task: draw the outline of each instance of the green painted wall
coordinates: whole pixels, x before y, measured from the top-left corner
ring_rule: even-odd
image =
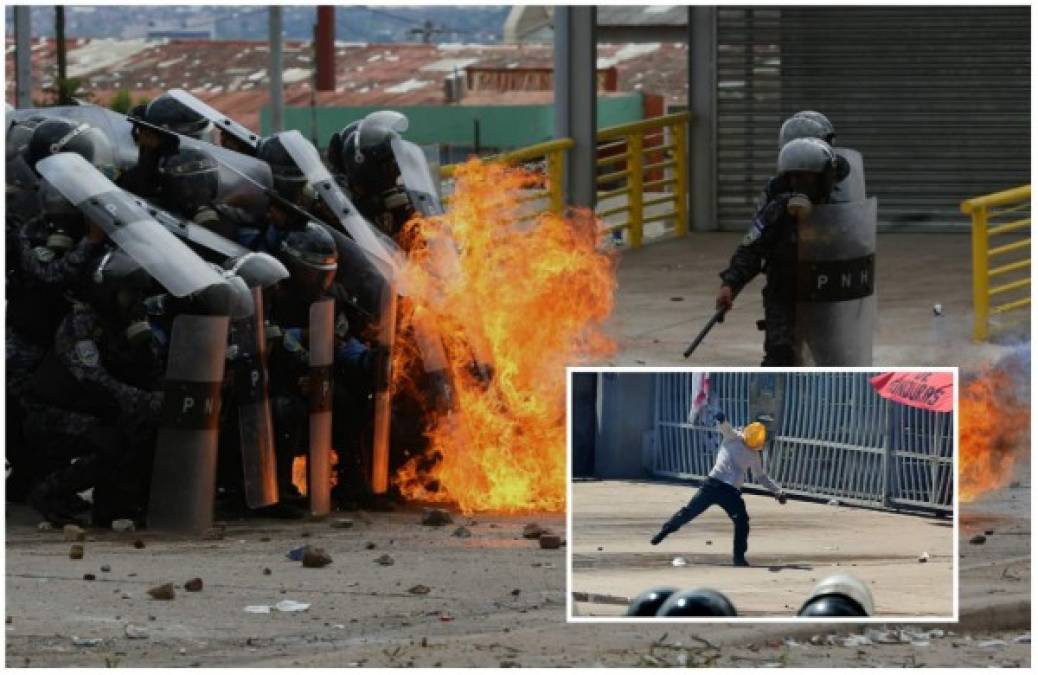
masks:
[[[478,119],[480,123],[480,145],[486,147],[508,149],[526,146],[553,139],[554,107],[548,104],[515,106],[418,106],[390,108],[407,115],[410,125],[404,137],[418,144],[440,144],[473,146],[473,120]],[[642,94],[637,92],[629,95],[598,99],[598,125],[604,127],[639,120],[643,117]],[[387,107],[325,107],[316,109],[318,142],[324,147],[331,135],[350,122]],[[307,107],[286,107],[284,116],[286,129],[298,129],[309,139],[314,113]],[[261,134],[270,134],[270,107],[261,109]]]

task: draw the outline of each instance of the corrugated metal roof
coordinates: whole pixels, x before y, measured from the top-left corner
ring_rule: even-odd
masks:
[[[638,27],[661,26],[683,26],[687,24],[688,6],[667,6],[659,5],[625,6],[602,5],[597,8],[597,23],[601,26],[634,26]]]
[[[185,88],[254,129],[259,127],[259,109],[268,104],[267,77],[269,50],[267,42],[190,40],[69,40],[68,58],[70,72],[80,73],[81,89],[106,104],[119,89],[129,89],[134,100],[153,97],[170,88]],[[511,44],[390,44],[336,43],[336,92],[316,92],[317,106],[407,106],[444,104],[444,77],[465,69],[553,68],[553,53],[551,45]],[[617,69],[619,91],[640,91],[662,95],[674,102],[685,102],[687,50],[682,42],[650,45],[605,44],[599,47],[599,61]],[[294,41],[284,44],[285,105],[310,106],[313,62],[311,43]],[[41,39],[33,47],[34,84],[38,90],[52,85],[55,74],[54,40]],[[519,92],[479,92],[480,105],[509,104],[531,99]],[[9,38],[6,56],[8,73],[14,73],[13,40]],[[6,81],[6,100],[14,100],[14,77]],[[531,98],[540,101],[546,98],[540,91]]]

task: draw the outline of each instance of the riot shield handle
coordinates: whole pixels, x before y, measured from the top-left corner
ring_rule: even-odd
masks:
[[[687,359],[699,345],[717,322],[722,322],[727,310],[723,308],[716,311],[704,327],[684,352],[683,356]]]

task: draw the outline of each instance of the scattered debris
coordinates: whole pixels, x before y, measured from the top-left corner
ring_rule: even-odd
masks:
[[[309,545],[305,545],[290,550],[287,555],[290,560],[298,562],[302,560],[305,553],[310,547]]]
[[[83,638],[75,636],[72,636],[72,641],[75,646],[84,647],[93,647],[101,645],[104,641],[100,638]]]
[[[202,535],[202,540],[220,540],[224,539],[225,533],[224,528],[220,527],[213,527],[206,530]]]
[[[81,544],[73,544],[70,549],[69,554],[70,559],[77,560],[81,560],[84,556],[84,546]]]
[[[131,624],[127,624],[124,629],[125,636],[130,639],[147,639],[149,635],[148,631],[144,628]]]
[[[445,611],[439,615],[439,620],[442,622],[449,622],[453,620],[453,617],[449,613]]]
[[[542,534],[549,533],[551,531],[535,522],[531,522],[524,526],[522,534],[523,537],[529,539],[536,539],[540,538]]]
[[[309,538],[311,535],[310,531],[304,530],[300,533],[300,538]]]
[[[97,576],[91,573],[87,573],[82,578],[86,581],[95,581]]]
[[[37,526],[38,531],[49,531],[54,529],[54,526],[48,521],[41,521]]]
[[[941,316],[943,313],[943,308],[941,303],[935,303],[932,308],[934,316]]]
[[[988,536],[994,535],[995,532],[994,529],[988,529],[984,531],[984,534]]]
[[[979,545],[984,544],[987,540],[986,535],[979,534],[972,537],[969,541],[970,544]]]
[[[373,550],[377,547],[376,546],[374,542],[367,542],[365,545],[366,550]]]
[[[185,582],[184,587],[185,591],[192,592],[200,592],[203,588],[203,580],[197,577],[189,580]]]
[[[149,596],[156,600],[173,600],[175,597],[175,589],[173,583],[166,583],[148,590]]]
[[[119,533],[134,532],[136,528],[133,520],[129,519],[117,519],[112,521],[111,525],[112,531]]]
[[[272,572],[270,568],[264,568],[263,570],[263,574],[268,576],[272,574]]]
[[[332,558],[324,549],[315,547],[313,548],[307,547],[302,556],[302,566],[308,568],[323,568],[332,562]]]
[[[408,589],[408,592],[415,595],[425,595],[429,594],[431,590],[429,587],[422,584],[418,584]]]
[[[871,639],[865,635],[850,635],[842,641],[843,646],[848,647],[852,647],[869,646],[874,644]]]
[[[918,562],[923,563],[928,562],[930,558],[930,556],[927,551],[926,553],[925,551],[919,555],[918,558]]]
[[[712,540],[707,540],[706,539],[705,544],[709,546],[713,544]]]
[[[80,542],[85,541],[86,531],[82,528],[73,524],[64,525],[63,531],[64,537],[64,541],[69,542]]]
[[[1014,481],[1010,483],[1008,487],[1011,489],[1019,489],[1022,485],[1020,481]]]
[[[133,545],[135,549],[144,549],[145,547],[145,543],[140,539],[138,539],[134,541]]]
[[[473,533],[464,526],[460,526],[453,531],[452,536],[460,538],[471,538]]]
[[[539,538],[539,544],[541,549],[547,549],[551,550],[560,548],[562,544],[562,540],[559,535],[544,533]]]
[[[685,558],[679,556],[672,559],[671,564],[674,567],[681,567],[689,565]]]
[[[839,506],[840,504],[839,500],[835,499],[830,499],[827,503],[828,505],[833,506]]]
[[[395,562],[392,556],[388,554],[384,554],[379,557],[375,559],[375,562],[383,566],[392,566]]]
[[[517,596],[520,595],[521,591],[520,589],[516,588],[511,591],[511,595],[513,596]]]
[[[243,610],[247,613],[256,614],[270,614],[271,610],[271,606],[267,605],[253,605],[251,606],[246,606]]]
[[[1006,641],[994,639],[996,640],[988,640],[976,643],[976,647],[983,649],[987,649],[1002,648],[1007,646]]]
[[[106,573],[111,571],[111,566],[107,564],[105,564],[100,567],[100,571]]]
[[[295,601],[286,599],[278,602],[274,607],[276,609],[281,612],[291,613],[305,611],[309,609],[311,605],[310,603],[302,603]]]
[[[330,522],[330,526],[335,529],[351,529],[354,525],[354,521],[350,519],[344,518],[337,518],[339,519],[334,519]]]
[[[453,518],[450,512],[439,508],[424,508],[422,513],[421,524],[428,526],[444,526],[453,522]]]
[[[264,537],[260,537],[259,541],[262,543],[267,543],[271,541],[271,538],[268,536],[262,536]]]
[[[1013,639],[1013,644],[1031,644],[1031,634],[1022,634]]]

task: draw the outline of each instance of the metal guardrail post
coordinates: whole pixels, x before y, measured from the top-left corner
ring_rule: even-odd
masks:
[[[882,474],[880,500],[883,506],[889,506],[891,501],[891,492],[890,479],[894,465],[893,456],[895,443],[893,442],[894,432],[891,410],[891,403],[884,398],[882,402],[883,409],[884,441],[881,470]]]
[[[631,248],[638,248],[642,245],[643,231],[643,142],[642,131],[629,134],[626,139],[628,178],[629,191],[628,196],[629,226],[630,242]]]
[[[546,159],[547,161],[548,187],[550,193],[550,208],[555,214],[562,215],[564,204],[563,192],[564,188],[564,169],[565,163],[564,150],[556,150],[548,152]]]
[[[988,335],[989,303],[989,277],[988,254],[987,209],[982,207],[972,210],[972,246],[973,268],[973,298],[975,318],[973,336],[975,341],[984,341]]]
[[[675,177],[674,194],[676,217],[675,232],[676,236],[683,237],[688,234],[688,213],[687,178],[688,174],[687,159],[686,136],[687,124],[683,122],[673,125],[672,130],[674,142],[675,164]]]

